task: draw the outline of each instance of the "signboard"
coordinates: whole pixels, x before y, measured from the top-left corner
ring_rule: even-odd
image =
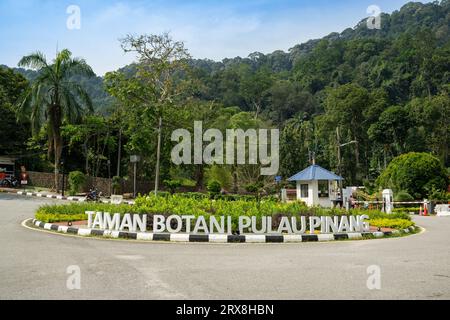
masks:
[[[140,157],[137,155],[131,155],[130,158],[130,162],[132,163],[136,163],[140,161]]]
[[[20,177],[21,181],[21,185],[28,185],[28,175],[26,171],[26,168],[23,166],[21,166],[21,172]]]
[[[214,216],[200,216],[196,217],[192,215],[172,215],[168,217],[161,215],[149,215],[127,214],[123,215],[89,211],[85,213],[88,215],[88,228],[116,231],[145,232],[150,231],[154,233],[173,233],[232,234],[232,216],[222,216],[218,217]],[[291,234],[304,234],[308,232],[313,233],[320,228],[321,233],[365,232],[369,230],[369,224],[366,220],[370,218],[366,215],[360,216],[337,216],[333,217],[327,216],[319,216],[282,217],[277,227],[273,229],[273,221],[271,216],[257,218],[257,217],[240,216],[238,219],[238,228],[240,234],[248,233],[259,234],[280,234],[284,233]],[[153,230],[147,230],[148,222],[152,222]]]

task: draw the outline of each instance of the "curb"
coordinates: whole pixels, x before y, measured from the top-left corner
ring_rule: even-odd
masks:
[[[0,193],[7,193],[20,195],[24,196],[35,197],[53,199],[68,201],[79,202],[86,202],[86,199],[83,197],[75,197],[69,196],[69,197],[57,195],[44,194],[31,192],[20,191],[14,192],[2,190],[0,188]],[[133,205],[135,201],[123,201],[118,204],[126,204]],[[100,202],[105,203],[113,203],[109,200],[103,200]]]
[[[56,225],[39,221],[32,218],[32,224],[36,227],[49,231],[87,237],[91,236],[116,239],[136,240],[145,241],[183,242],[222,243],[289,243],[312,242],[323,242],[343,240],[359,240],[377,238],[382,238],[386,236],[404,234],[408,234],[415,231],[418,227],[410,227],[406,229],[383,232],[342,233],[328,234],[322,234],[282,235],[278,234],[244,235],[210,234],[211,235],[193,234],[172,234],[164,233],[158,234],[137,232],[115,231],[92,229]]]

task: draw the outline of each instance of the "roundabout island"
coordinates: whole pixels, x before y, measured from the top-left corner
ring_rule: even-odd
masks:
[[[308,207],[302,202],[283,203],[272,199],[263,199],[259,201],[237,199],[232,201],[220,199],[212,199],[184,194],[158,196],[152,195],[137,197],[134,204],[78,203],[46,205],[39,207],[34,218],[24,221],[24,225],[32,228],[62,234],[93,238],[134,240],[143,241],[174,242],[247,243],[284,243],[317,242],[341,240],[358,240],[391,237],[398,237],[419,232],[421,228],[416,226],[409,215],[405,213],[388,214],[377,210],[356,209],[347,211],[339,208]]]

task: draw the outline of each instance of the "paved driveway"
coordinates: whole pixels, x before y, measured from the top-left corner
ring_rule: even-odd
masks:
[[[450,218],[426,217],[415,217],[417,223],[428,230],[424,233],[403,238],[323,243],[283,244],[200,244],[142,243],[75,238],[56,235],[25,229],[20,224],[24,219],[32,217],[34,211],[39,205],[54,201],[0,194],[0,299],[220,299],[450,299]],[[67,268],[72,265],[80,266],[81,274],[81,290],[67,290],[66,283],[68,277]],[[381,271],[381,290],[369,290],[366,284],[368,277],[367,268],[372,265],[379,266]]]

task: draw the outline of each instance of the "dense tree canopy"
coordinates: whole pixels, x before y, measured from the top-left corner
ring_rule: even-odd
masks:
[[[28,81],[20,74],[13,72],[13,70],[2,67],[0,67],[0,138],[0,155],[10,154],[15,155],[19,154],[23,151],[25,143],[30,133],[27,124],[23,122],[17,122],[15,112],[14,105],[19,98],[28,87]]]
[[[165,63],[145,51],[145,44],[155,36],[126,37],[122,43],[124,50],[137,52],[139,59],[133,64],[108,74],[105,79],[80,77],[71,78],[92,95],[96,113],[109,117],[101,126],[111,138],[100,139],[110,154],[120,150],[119,142],[124,143],[123,154],[117,161],[119,166],[128,164],[127,155],[138,152],[143,158],[139,170],[142,179],[154,179],[158,132],[162,132],[161,181],[179,178],[183,180],[193,179],[198,188],[204,187],[209,175],[221,180],[227,187],[235,189],[255,180],[252,169],[246,167],[240,171],[235,167],[213,167],[194,165],[181,170],[170,162],[170,132],[177,128],[191,129],[195,120],[203,120],[205,128],[217,128],[221,130],[238,125],[280,129],[280,173],[285,179],[307,166],[313,157],[318,164],[341,173],[346,179],[346,184],[357,185],[373,181],[387,168],[392,159],[409,152],[425,152],[445,166],[449,168],[450,120],[450,0],[428,3],[409,3],[391,14],[383,14],[381,30],[368,30],[365,19],[355,27],[295,46],[287,52],[277,51],[270,54],[255,52],[246,57],[237,57],[220,61],[190,59],[182,44],[178,42],[182,55],[179,64]],[[65,128],[81,131],[67,136],[75,150],[70,151],[86,160],[89,156],[81,141],[93,133],[86,133],[87,126]],[[21,69],[22,73],[34,84],[39,78],[39,73]],[[412,193],[423,195],[426,190],[420,187]],[[164,120],[161,130],[157,127],[159,118]],[[79,160],[79,168],[90,166]],[[20,91],[21,85],[18,79],[15,88]],[[100,87],[100,81],[106,82],[105,88]],[[85,118],[87,124],[95,119]],[[407,188],[403,184],[394,188]]]

